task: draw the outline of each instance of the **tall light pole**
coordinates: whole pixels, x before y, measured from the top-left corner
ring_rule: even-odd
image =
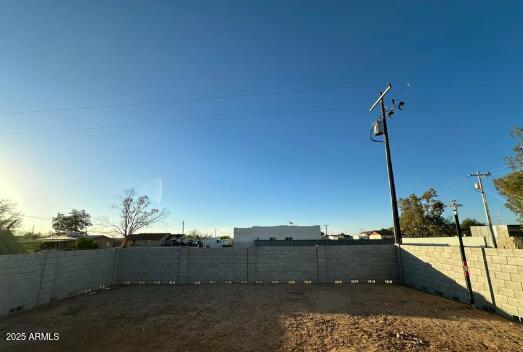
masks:
[[[474,306],[474,299],[473,294],[468,267],[466,256],[464,248],[463,242],[458,213],[458,207],[462,205],[457,203],[455,200],[451,201],[451,206],[453,211],[455,223],[456,231],[458,236],[463,269],[466,282],[468,296],[470,305]]]
[[[469,177],[477,177],[477,181],[475,184],[475,188],[480,192],[482,199],[484,209],[492,241],[493,247],[497,249],[497,244],[493,228],[490,214],[485,194],[483,189],[482,178],[482,177],[486,177],[491,176],[491,172],[482,173],[478,172],[474,174],[469,174]]]
[[[404,102],[400,102],[397,106],[392,99],[392,108],[387,111],[386,112],[384,100],[385,96],[393,86],[389,83],[385,90],[381,92],[377,100],[370,107],[369,111],[372,111],[379,103],[381,107],[381,115],[379,119],[373,123],[371,134],[372,133],[376,136],[383,135],[383,141],[376,140],[371,137],[371,140],[378,142],[382,142],[385,144],[385,148],[387,167],[389,185],[390,191],[394,230],[395,243],[400,244],[402,243],[402,237],[401,233],[398,209],[394,177],[391,157],[387,124],[387,118],[390,118],[394,112],[395,108],[402,110],[405,104]]]

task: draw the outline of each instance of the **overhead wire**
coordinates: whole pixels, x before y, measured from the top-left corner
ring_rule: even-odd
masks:
[[[63,107],[59,107],[4,111],[0,111],[0,115],[10,115],[33,114],[49,112],[59,112],[89,110],[144,106],[151,105],[172,104],[184,102],[190,102],[220,100],[253,97],[298,94],[348,89],[353,88],[370,87],[376,84],[364,83],[355,83],[328,87],[281,90],[227,95],[206,96],[200,97],[178,98],[126,103],[97,104]],[[482,107],[474,106],[414,106],[409,108],[420,109],[515,109],[519,109],[519,107],[514,107],[486,106]],[[399,91],[395,93],[395,97],[412,86],[435,85],[477,85],[479,84],[451,83],[441,83],[419,82],[417,83],[407,82],[405,86]],[[523,83],[508,83],[492,84],[486,83],[478,85],[488,87],[489,86],[508,87],[523,86]]]
[[[22,110],[0,112],[0,115],[12,115],[27,114],[49,112],[60,112],[84,110],[115,108],[152,105],[171,104],[186,102],[221,100],[241,98],[251,97],[284,95],[310,93],[315,92],[338,90],[368,86],[372,86],[369,84],[352,84],[350,85],[344,85],[328,87],[304,89],[270,91],[255,93],[250,93],[230,95],[224,95],[200,97],[178,98],[130,103],[118,103],[112,104],[90,105],[66,107],[45,108]]]
[[[229,120],[245,119],[282,116],[289,115],[295,115],[313,113],[327,112],[340,111],[354,109],[361,109],[361,107],[351,106],[346,106],[344,107],[338,107],[306,110],[290,112],[265,113],[259,114],[249,114],[237,115],[213,118],[182,120],[159,121],[155,122],[134,123],[126,124],[118,124],[101,126],[83,127],[60,128],[55,129],[26,130],[0,133],[0,136],[35,134],[50,133],[65,132],[88,131],[108,129],[128,128],[167,125],[205,122],[209,122]]]

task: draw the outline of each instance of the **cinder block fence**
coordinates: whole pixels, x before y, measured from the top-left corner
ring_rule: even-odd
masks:
[[[401,277],[405,285],[467,303],[467,294],[458,246],[414,244],[400,246],[388,245],[298,246],[263,246],[244,248],[213,248],[157,247],[58,252],[0,256],[0,316],[55,300],[116,284],[189,284],[236,283],[333,283],[392,282],[399,283]],[[472,285],[478,306],[507,316],[519,318],[523,316],[523,250],[514,249],[466,248],[469,263]]]
[[[46,252],[31,254],[7,255],[0,255],[0,316],[12,312],[29,308],[55,300],[83,293],[87,290],[94,290],[113,283],[115,279],[117,250],[111,249],[104,249],[102,250],[76,251]]]
[[[466,248],[465,249],[475,301],[477,307],[493,311],[499,314],[521,319],[523,315],[523,249]],[[459,247],[453,246],[401,245],[401,257],[403,278],[406,285],[463,302],[468,302],[468,298]]]
[[[314,246],[229,248],[154,247],[58,252],[51,252],[0,256],[0,316],[13,312],[115,284],[171,284],[265,282],[327,283],[337,280],[372,280],[379,282],[398,280],[398,269],[395,263],[395,247],[391,245],[370,246],[338,246],[334,247]]]
[[[398,269],[395,263],[396,247],[389,245],[380,245],[376,246],[291,246],[236,248],[195,248],[181,247],[169,248],[165,247],[133,248],[119,250],[118,268],[116,282],[121,283],[168,283],[191,284],[195,282],[205,283],[244,282],[252,283],[277,281],[282,282],[293,281],[297,282],[325,283],[337,280],[374,280],[383,282],[387,280],[398,281]]]

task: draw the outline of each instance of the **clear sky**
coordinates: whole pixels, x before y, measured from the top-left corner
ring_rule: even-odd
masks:
[[[369,127],[378,114],[367,109],[389,80],[394,86],[391,96],[405,100],[407,107],[388,123],[399,198],[435,187],[444,202],[456,199],[463,204],[461,216],[484,220],[480,197],[467,173],[488,170],[499,176],[508,171],[502,158],[512,153],[511,127],[523,124],[523,39],[522,1],[363,1],[0,1],[0,162],[0,196],[15,200],[26,215],[24,229],[49,230],[51,216],[74,208],[85,209],[95,217],[115,215],[111,207],[123,190],[133,186],[150,195],[155,206],[168,209],[171,217],[151,230],[180,231],[182,219],[191,228],[231,235],[233,226],[296,224],[329,224],[331,230],[350,232],[392,225],[383,145],[369,142]],[[490,180],[485,182],[494,222],[513,223],[516,217],[505,208]]]

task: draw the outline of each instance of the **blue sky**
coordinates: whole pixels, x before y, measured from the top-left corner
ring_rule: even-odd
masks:
[[[133,186],[150,195],[156,206],[170,210],[170,218],[150,230],[179,231],[183,219],[188,227],[230,235],[234,226],[286,224],[290,219],[298,224],[329,224],[334,231],[352,232],[392,225],[383,145],[369,142],[369,126],[378,114],[367,109],[389,80],[394,86],[391,97],[406,100],[407,108],[388,123],[399,198],[435,187],[444,202],[456,199],[463,204],[461,216],[484,220],[480,198],[467,174],[479,170],[501,175],[508,171],[502,158],[511,154],[515,141],[509,138],[510,129],[523,121],[519,106],[523,97],[523,28],[519,22],[523,4],[518,1],[489,2],[417,1],[350,2],[339,1],[1,1],[0,6],[0,162],[0,196],[15,200],[27,216],[50,218],[58,212],[82,207],[95,217],[115,215],[111,207],[123,190]],[[516,217],[505,208],[490,180],[485,182],[494,222],[514,222]],[[49,230],[50,220],[27,217],[23,227]]]

